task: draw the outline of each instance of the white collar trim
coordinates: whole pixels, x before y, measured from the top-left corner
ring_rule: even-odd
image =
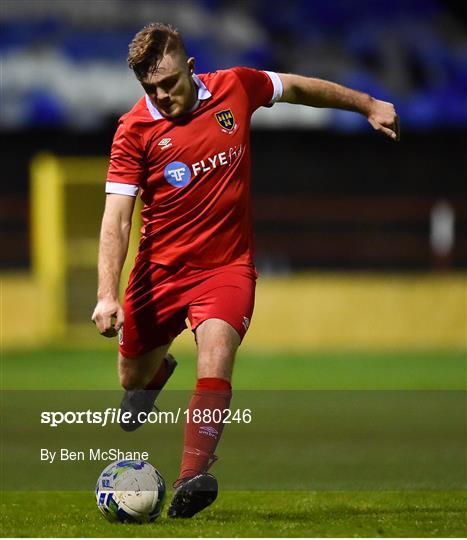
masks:
[[[212,95],[211,93],[197,75],[193,73],[192,77],[195,83],[198,88],[198,93],[197,100],[192,108],[187,112],[193,112],[199,105],[200,101],[210,98]],[[146,93],[145,98],[147,107],[150,113],[154,120],[159,120],[164,118],[159,111],[154,105],[151,101],[148,95]]]
[[[195,74],[193,74],[192,77],[195,83],[198,87],[198,99],[200,100],[204,100],[210,98],[212,94],[211,93],[204,84],[199,77]]]

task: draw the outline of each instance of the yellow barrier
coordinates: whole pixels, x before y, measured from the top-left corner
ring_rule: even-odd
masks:
[[[105,199],[104,189],[108,160],[101,157],[59,157],[48,154],[38,154],[31,163],[31,230],[32,276],[36,287],[35,298],[40,299],[40,316],[37,322],[37,331],[41,341],[48,341],[69,336],[70,328],[89,322],[91,310],[94,304],[97,285],[97,259],[99,230]],[[127,261],[122,273],[122,284],[126,283],[137,248],[140,222],[139,213],[140,205],[138,201],[135,211]]]
[[[0,334],[1,352],[8,348],[36,347],[42,343],[42,332],[41,325],[42,307],[39,295],[39,288],[30,274],[5,274],[0,276]]]
[[[251,328],[245,341],[246,346],[279,349],[370,348],[386,349],[417,348],[466,348],[467,274],[433,275],[351,275],[308,274],[281,278],[259,278],[256,308]],[[107,164],[106,158],[60,158],[47,154],[36,156],[31,165],[32,274],[17,276],[6,275],[2,277],[0,338],[4,347],[34,346],[54,342],[71,345],[115,347],[114,343],[99,336],[90,321],[96,293],[98,233],[104,202],[104,186]],[[139,211],[138,206],[135,210],[129,253],[122,277],[122,286],[126,281],[138,243]],[[191,332],[185,332],[177,342],[177,348],[193,347]]]
[[[351,348],[389,350],[394,349],[466,349],[467,331],[466,315],[467,307],[467,276],[463,274],[440,276],[415,275],[411,276],[397,275],[375,276],[306,274],[288,278],[259,278],[256,305],[251,328],[245,340],[245,347],[268,349],[347,349]],[[59,335],[45,337],[39,330],[40,314],[48,299],[40,294],[40,290],[30,277],[7,277],[3,276],[2,318],[3,343],[5,347],[36,345],[58,340],[63,344],[91,347],[116,347],[116,343],[98,336],[92,323],[71,326],[61,340]],[[193,348],[191,333],[187,331],[176,341],[178,349]]]
[[[467,308],[467,276],[463,274],[444,276],[416,275],[411,276],[397,275],[327,275],[317,274],[291,278],[259,280],[255,315],[252,325],[249,343],[272,347],[295,349],[350,348],[398,349],[411,348],[465,348],[467,336],[466,312]]]
[[[40,155],[32,162],[31,173],[31,249],[33,276],[39,288],[36,294],[40,307],[40,316],[36,323],[38,327],[39,334],[48,337],[52,328],[55,336],[61,336],[65,334],[65,313],[66,309],[64,283],[65,275],[65,225],[64,218],[63,191],[64,187],[63,174],[58,160],[48,155]]]

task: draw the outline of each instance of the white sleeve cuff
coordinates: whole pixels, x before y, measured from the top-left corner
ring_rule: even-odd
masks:
[[[107,180],[105,190],[106,194],[117,194],[130,196],[135,197],[138,195],[139,186],[131,184],[120,183],[109,181]]]
[[[273,85],[273,95],[271,99],[270,104],[274,104],[276,102],[282,97],[283,93],[283,85],[281,80],[279,76],[276,72],[267,71],[263,72],[266,73],[269,77],[270,78]]]

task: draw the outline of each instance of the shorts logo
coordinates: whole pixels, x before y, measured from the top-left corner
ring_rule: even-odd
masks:
[[[191,178],[191,172],[189,168],[186,164],[182,162],[175,161],[170,163],[166,166],[164,170],[164,174],[166,181],[175,187],[180,188],[185,187],[189,182]]]
[[[118,337],[119,345],[123,345],[123,328],[122,326],[118,332]]]
[[[223,129],[229,132],[235,128],[235,120],[232,112],[230,109],[226,109],[215,113],[215,117],[217,121]]]
[[[244,316],[243,319],[242,323],[245,329],[245,331],[247,331],[249,327],[250,323],[250,319]]]

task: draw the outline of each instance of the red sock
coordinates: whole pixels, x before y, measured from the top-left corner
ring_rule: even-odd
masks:
[[[184,448],[180,470],[179,479],[191,477],[206,471],[215,460],[214,453],[223,431],[224,423],[220,421],[219,413],[214,410],[222,411],[222,418],[225,418],[224,410],[229,408],[232,393],[230,383],[224,379],[214,378],[203,378],[198,381],[189,406],[189,422],[185,423]],[[211,411],[210,421],[203,421],[203,413]],[[201,410],[201,420],[195,413],[196,409]]]
[[[168,366],[165,356],[158,370],[151,381],[145,386],[145,389],[160,389],[164,385],[168,378],[169,374]]]

